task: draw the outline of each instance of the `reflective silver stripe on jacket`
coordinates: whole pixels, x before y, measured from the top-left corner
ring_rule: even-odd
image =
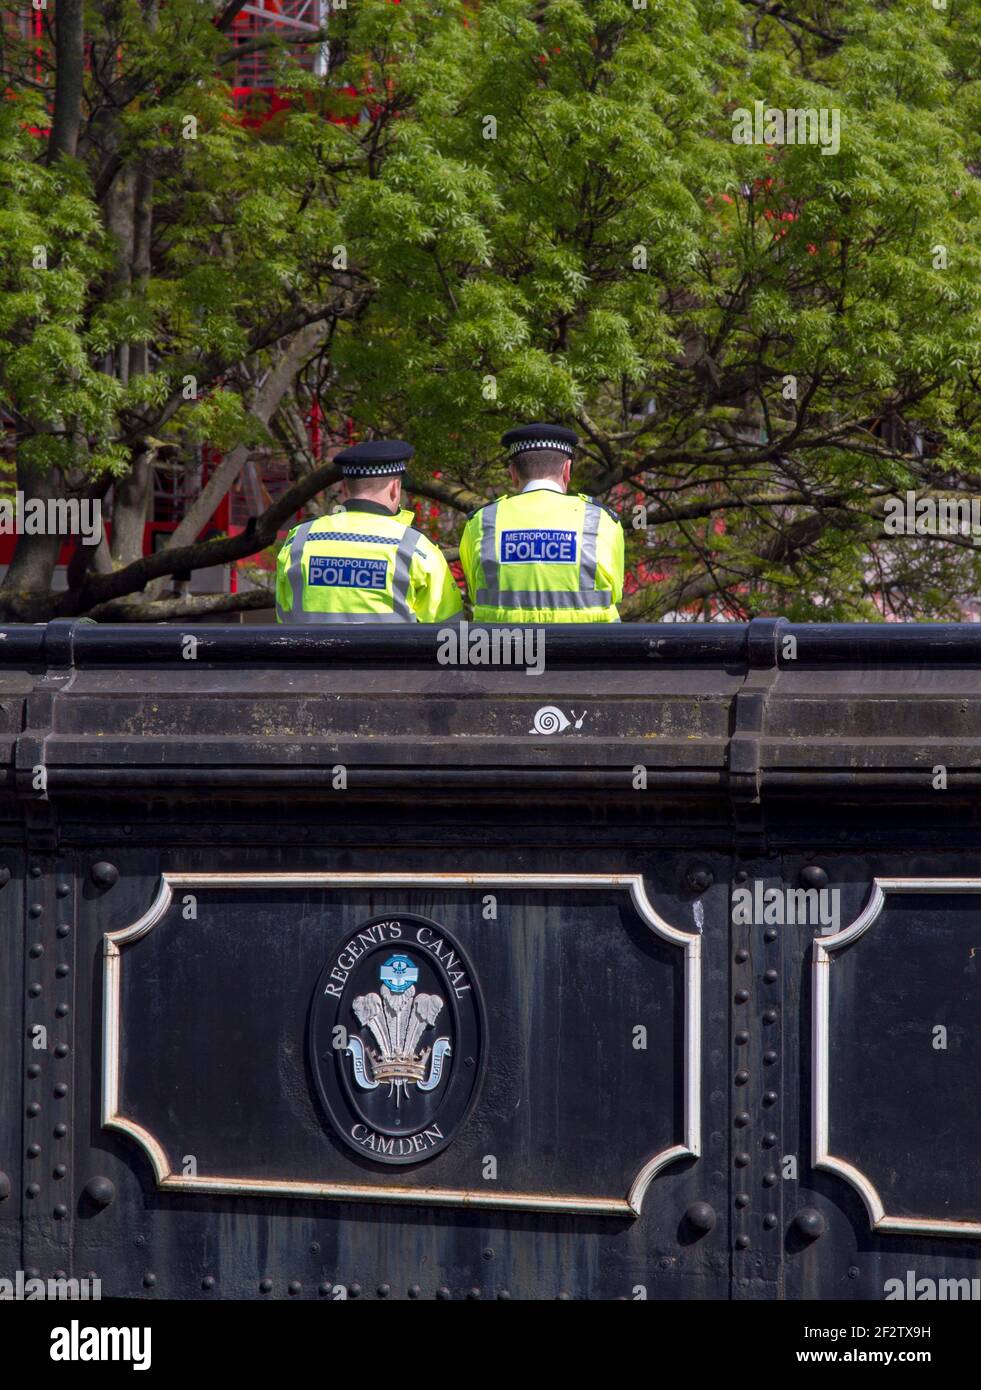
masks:
[[[571,609],[603,608],[612,605],[612,591],[594,591],[587,593],[580,591],[538,591],[502,590],[494,591],[483,589],[477,591],[476,604],[504,609],[538,608]]]
[[[412,557],[423,538],[421,533],[409,526],[405,527],[396,552],[393,577],[393,613],[374,613],[326,612],[306,610],[303,605],[304,591],[303,550],[317,521],[311,521],[301,525],[295,533],[291,544],[287,577],[291,595],[291,609],[285,610],[277,601],[277,612],[280,622],[312,624],[366,622],[401,623],[419,621],[409,605],[410,574]],[[386,538],[395,546],[396,537]]]
[[[280,622],[299,622],[303,620],[303,585],[302,563],[303,549],[309,534],[316,522],[312,520],[300,525],[295,533],[291,544],[287,574],[287,581],[291,596],[290,609],[285,611],[277,601],[277,615]]]
[[[502,589],[500,585],[500,569],[497,557],[496,532],[496,518],[498,503],[483,509],[480,554],[486,587],[478,590],[475,601],[478,605],[506,609],[538,608],[563,609],[605,608],[612,606],[612,591],[596,590],[597,550],[602,508],[594,503],[586,503],[582,532],[578,591],[525,591]]]
[[[499,567],[496,544],[496,520],[499,504],[496,501],[483,509],[480,549],[480,559],[488,591],[496,591],[499,585]]]
[[[412,527],[407,526],[398,547],[393,578],[393,608],[395,616],[403,621],[412,622],[418,621],[408,602],[411,560],[422,539],[422,534]]]
[[[383,612],[375,613],[354,613],[305,611],[297,617],[288,616],[282,621],[300,623],[307,625],[321,624],[382,623],[404,623],[405,619],[394,613]]]
[[[586,503],[583,528],[579,579],[581,591],[596,591],[597,547],[601,513],[601,509],[596,503]]]

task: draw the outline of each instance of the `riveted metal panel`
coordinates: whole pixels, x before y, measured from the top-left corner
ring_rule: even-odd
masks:
[[[99,1276],[105,1295],[142,1298],[882,1299],[890,1282],[976,1278],[981,1239],[977,1026],[979,839],[979,632],[956,627],[883,630],[764,622],[716,629],[675,627],[547,634],[545,671],[440,667],[432,633],[319,634],[199,629],[194,661],[176,632],[55,623],[0,645],[7,744],[0,747],[5,883],[0,888],[0,1161],[10,1191],[0,1198],[0,1270]],[[315,991],[360,959],[344,947],[380,921],[438,1003],[416,1019],[418,1045],[375,1057],[370,1026],[331,1058],[309,1054]],[[443,1084],[431,1061],[441,1035],[444,1066],[480,1073],[429,1154],[396,1166],[340,1134],[316,1075],[322,1066],[348,1091],[386,1077],[378,1143],[399,1144],[401,1085]],[[453,975],[424,967],[435,929],[457,944],[482,1001],[479,1047],[452,1011]],[[735,893],[827,891],[835,920],[737,915]]]

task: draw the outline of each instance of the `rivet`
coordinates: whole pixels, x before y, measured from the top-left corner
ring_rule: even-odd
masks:
[[[145,1287],[150,1288],[156,1284],[156,1275],[152,1272],[149,1271],[144,1274],[142,1283]]]
[[[30,986],[27,992],[30,997],[35,998],[39,997],[42,992],[42,986],[38,982]]]
[[[11,875],[11,870],[7,867],[2,867],[0,870],[0,888],[4,887],[10,881]]]
[[[772,983],[776,981],[778,977],[777,971],[771,968],[764,971],[763,979],[767,983]]]
[[[267,1277],[262,1279],[259,1284],[259,1290],[263,1293],[269,1293],[273,1288],[272,1280]]]
[[[771,1230],[777,1225],[777,1216],[771,1213],[765,1216],[763,1220],[764,1229]]]
[[[737,1045],[745,1045],[749,1039],[748,1033],[744,1031],[740,1031],[735,1034],[735,1041]]]
[[[494,1257],[494,1252],[493,1248],[487,1247],[482,1252],[482,1258],[486,1261],[491,1261]]]
[[[35,919],[41,917],[43,909],[41,904],[33,904],[29,907],[28,916]]]
[[[293,1280],[288,1283],[288,1292],[292,1297],[297,1295],[302,1291],[302,1286],[299,1281]]]
[[[62,1003],[56,1006],[55,1013],[57,1017],[62,1018],[68,1014],[69,1010],[69,1005]]]
[[[812,1207],[807,1207],[800,1210],[794,1218],[794,1225],[800,1235],[809,1240],[816,1240],[826,1231],[826,1220],[820,1211]]]
[[[776,1173],[771,1171],[764,1174],[762,1181],[764,1187],[769,1188],[775,1186],[778,1180]]]
[[[93,881],[98,887],[110,888],[118,881],[119,872],[115,865],[106,861],[100,861],[93,865],[90,872]]]
[[[25,1270],[26,1277],[31,1278],[40,1278],[40,1269],[33,1267]]]
[[[34,959],[41,957],[44,953],[44,948],[42,943],[38,942],[31,945],[29,949],[29,955]]]
[[[408,1288],[407,1292],[410,1299],[418,1299],[421,1295],[421,1287],[417,1283]]]
[[[749,953],[745,948],[741,948],[734,953],[734,960],[738,963],[743,963],[748,960]]]
[[[748,874],[746,870],[740,869],[734,875],[734,881],[741,884],[746,882],[748,878]]]
[[[310,1253],[315,1254],[320,1253],[320,1246],[319,1242],[313,1241],[310,1246]]]
[[[36,1063],[32,1063],[27,1068],[27,1076],[33,1079],[40,1075],[40,1066]]]
[[[39,1156],[41,1151],[40,1145],[36,1143],[31,1143],[26,1150],[28,1157],[35,1158]]]
[[[62,963],[56,966],[55,973],[58,978],[65,978],[69,973],[69,965]]]
[[[743,1127],[749,1124],[751,1120],[749,1113],[745,1111],[735,1114],[734,1123],[737,1127]]]
[[[40,1186],[36,1183],[32,1183],[27,1186],[26,1192],[28,1197],[35,1198],[40,1194]]]
[[[777,1060],[777,1053],[771,1050],[765,1052],[763,1055],[763,1060],[766,1065],[773,1065]]]
[[[104,1208],[111,1203],[115,1195],[115,1187],[111,1180],[104,1176],[96,1176],[89,1180],[84,1189],[85,1196],[97,1207]]]
[[[27,1116],[32,1118],[37,1116],[40,1112],[40,1105],[36,1102],[32,1102],[27,1105],[26,1110]]]
[[[389,1297],[391,1290],[389,1284],[384,1283],[377,1286],[377,1296],[383,1299]]]
[[[67,1126],[63,1123],[54,1125],[53,1134],[55,1138],[64,1138],[67,1134]]]
[[[749,998],[748,990],[742,989],[736,992],[734,997],[736,1003],[743,1004],[747,1002]]]
[[[68,1055],[69,1049],[68,1045],[64,1043],[58,1043],[54,1049],[54,1055],[59,1058],[63,1058]]]
[[[318,1294],[322,1297],[328,1297],[332,1292],[332,1286],[328,1283],[325,1282],[318,1285]]]
[[[771,1007],[765,1010],[762,1016],[765,1023],[772,1023],[776,1021],[778,1016],[778,1013],[776,1009]]]
[[[685,1215],[688,1221],[693,1228],[701,1232],[706,1233],[712,1230],[716,1223],[716,1212],[709,1202],[697,1201],[692,1203],[687,1207]],[[670,1262],[664,1267],[669,1267]]]
[[[509,1290],[505,1289],[502,1289],[497,1292],[496,1299],[503,1301],[510,1300],[511,1296]]]
[[[53,1209],[53,1214],[56,1219],[63,1219],[67,1214],[67,1206],[59,1203]]]
[[[32,865],[29,870],[30,876],[34,878],[37,878],[41,876],[41,868],[36,865]]]
[[[690,890],[696,893],[705,892],[714,882],[714,875],[711,869],[704,865],[694,865],[686,873],[686,883]]]
[[[448,1300],[451,1296],[449,1288],[442,1286],[437,1289],[436,1296],[438,1300]]]
[[[53,1175],[55,1179],[63,1179],[67,1173],[67,1167],[63,1164],[57,1164],[53,1170]]]
[[[63,898],[69,895],[70,889],[69,883],[64,882],[58,882],[56,889],[56,896],[59,898]]]
[[[829,881],[827,872],[818,865],[807,865],[800,870],[799,881],[806,887],[820,889],[827,887]]]
[[[56,935],[60,938],[64,938],[68,936],[71,929],[69,924],[63,924],[58,925],[56,929]]]
[[[764,1104],[769,1106],[775,1104],[778,1098],[777,1091],[769,1090],[763,1093],[762,1100]]]
[[[481,1299],[481,1292],[479,1288],[473,1287],[468,1292],[466,1296],[468,1301],[475,1301]]]
[[[763,936],[764,942],[771,943],[777,939],[778,932],[775,927],[767,927],[764,931]]]
[[[745,1085],[749,1079],[749,1073],[744,1070],[740,1070],[735,1075],[734,1081],[738,1085]]]
[[[67,1278],[67,1272],[63,1270],[57,1269],[54,1272],[54,1277],[60,1279]]]
[[[359,1298],[362,1292],[362,1288],[360,1284],[356,1282],[348,1284],[348,1294],[349,1298]]]
[[[746,1207],[749,1203],[749,1195],[740,1193],[734,1198],[734,1203],[737,1208],[742,1209]]]
[[[777,1142],[777,1135],[771,1132],[767,1132],[762,1137],[761,1143],[764,1148],[771,1148],[775,1146]]]
[[[740,1235],[735,1239],[735,1245],[738,1250],[746,1250],[750,1248],[750,1240],[748,1236]]]
[[[55,1098],[63,1098],[67,1093],[67,1083],[57,1083],[53,1089],[53,1094]]]
[[[213,1276],[207,1275],[202,1278],[201,1285],[202,1289],[207,1291],[213,1289],[215,1285],[215,1280]]]
[[[750,1161],[750,1155],[745,1152],[739,1152],[735,1154],[734,1159],[735,1166],[740,1167],[745,1167],[749,1165]]]
[[[860,1271],[858,1267],[854,1266],[850,1266],[847,1272],[850,1279],[855,1279],[859,1277]]]

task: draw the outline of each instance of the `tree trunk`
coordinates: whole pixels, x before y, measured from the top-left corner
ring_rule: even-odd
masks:
[[[14,555],[0,588],[0,608],[23,620],[41,620],[47,616],[51,601],[50,593],[62,539],[59,535],[32,535],[22,534],[17,537]],[[36,498],[45,501],[63,495],[59,477],[45,476],[17,461],[17,488],[24,493],[25,501]]]
[[[115,186],[113,229],[119,238],[118,284],[129,285],[138,295],[145,286],[150,272],[150,242],[152,227],[153,174],[147,164],[121,177]],[[113,506],[111,554],[114,565],[123,567],[143,555],[145,527],[152,500],[153,466],[154,452],[146,443],[135,453],[130,473],[115,485]],[[120,377],[125,382],[146,373],[149,365],[147,344],[138,342],[126,345],[120,359]]]
[[[63,154],[72,157],[76,155],[81,124],[84,75],[84,0],[57,0],[55,12],[56,60],[54,109],[47,156],[52,159]]]
[[[114,566],[120,567],[131,563],[142,556],[145,529],[152,492],[153,464],[154,452],[149,448],[144,448],[135,454],[130,472],[116,484],[113,503],[111,553]]]

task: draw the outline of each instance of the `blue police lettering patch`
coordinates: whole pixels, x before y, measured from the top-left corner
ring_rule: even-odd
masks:
[[[577,531],[568,530],[538,530],[524,529],[503,532],[501,538],[501,563],[525,563],[536,562],[559,563],[575,563],[577,558]]]
[[[308,585],[316,586],[345,587],[364,590],[385,591],[388,561],[362,558],[312,556],[308,564]]]

